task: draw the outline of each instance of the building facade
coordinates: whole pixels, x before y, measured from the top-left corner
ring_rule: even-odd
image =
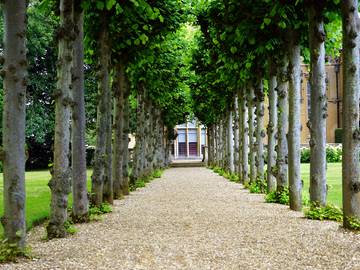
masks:
[[[173,146],[172,153],[175,159],[200,159],[203,157],[205,144],[207,146],[207,139],[206,130],[204,126],[199,123],[195,120],[176,126],[175,130],[177,137],[174,142]]]

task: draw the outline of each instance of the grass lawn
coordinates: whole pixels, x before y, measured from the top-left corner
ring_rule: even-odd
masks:
[[[341,176],[342,172],[342,163],[328,163],[327,172],[328,195],[327,199],[328,203],[330,203],[342,207],[342,180]],[[309,180],[310,168],[310,164],[301,164],[301,177],[304,182],[303,195],[305,198],[309,198]]]
[[[45,219],[49,216],[50,200],[50,190],[47,185],[51,177],[49,171],[45,170],[43,171],[34,171],[26,173],[26,217],[27,227],[30,228],[32,227],[34,222]],[[3,216],[3,176],[4,175],[0,174],[0,215]],[[90,184],[90,180],[91,172],[89,169],[87,174],[88,180],[88,187]],[[3,229],[0,225],[0,237],[3,233]],[[69,202],[70,206],[72,202],[72,198],[70,195]]]

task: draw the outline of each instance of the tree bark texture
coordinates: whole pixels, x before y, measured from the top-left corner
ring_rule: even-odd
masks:
[[[249,90],[248,97],[248,111],[249,139],[249,154],[250,172],[249,177],[250,183],[254,183],[256,180],[256,158],[255,137],[254,138],[255,131],[255,108],[254,99],[255,99],[253,86],[251,86],[247,89]]]
[[[122,170],[123,174],[121,186],[123,195],[128,195],[129,193],[129,144],[130,122],[130,107],[129,103],[130,87],[127,75],[125,73],[125,79],[124,84],[125,82],[124,103],[123,123],[123,127],[122,140],[123,140],[122,147],[123,147],[122,154],[123,152],[122,161],[122,165],[123,169]]]
[[[2,72],[4,76],[3,84],[4,88],[3,129],[3,165],[4,169],[3,173],[4,183],[4,216],[0,219],[4,228],[4,236],[10,244],[15,244],[22,250],[25,246],[26,235],[25,214],[25,163],[26,159],[25,150],[25,114],[27,75],[26,42],[26,11],[27,5],[25,0],[21,1],[5,0],[3,3],[4,27],[4,63]]]
[[[54,161],[52,177],[48,184],[51,191],[50,219],[47,228],[47,232],[48,238],[61,238],[66,236],[65,222],[67,221],[68,195],[71,190],[71,171],[69,161],[70,147],[70,121],[72,100],[71,97],[73,58],[73,38],[74,34],[73,19],[73,0],[60,0],[60,30],[59,28],[57,75],[58,78],[54,95],[55,101],[55,127],[54,150]]]
[[[277,109],[278,113],[278,120],[277,133],[278,143],[276,148],[277,152],[276,168],[277,190],[278,192],[282,192],[286,188],[288,187],[288,153],[287,142],[288,120],[288,76],[287,72],[288,66],[288,56],[282,56],[279,64],[278,73],[278,88],[277,86],[278,94],[278,105]]]
[[[296,32],[291,36],[289,56],[289,120],[288,143],[288,171],[289,191],[290,209],[297,211],[301,211],[302,207],[302,184],[300,172],[300,167],[301,163],[300,158],[301,130],[301,102],[300,104],[301,96],[301,66],[300,45]]]
[[[269,113],[269,120],[267,130],[268,142],[267,149],[268,153],[267,160],[267,193],[271,192],[276,191],[276,178],[273,171],[276,167],[276,154],[275,147],[277,144],[276,134],[277,122],[277,93],[276,89],[277,87],[276,68],[273,61],[270,61],[269,78],[269,91],[268,95],[269,105],[268,109]]]
[[[311,97],[310,107],[311,111],[308,126],[311,136],[309,145],[310,143],[310,201],[320,205],[325,205],[326,203],[327,188],[326,183],[326,129],[327,107],[325,61],[325,34],[323,18],[323,7],[314,3],[309,8],[309,29],[310,65],[310,75]]]
[[[240,169],[239,162],[239,119],[239,115],[238,96],[238,91],[234,96],[234,172],[239,175],[240,172],[239,167]]]
[[[241,179],[242,183],[247,183],[249,180],[249,167],[248,163],[249,141],[249,133],[248,112],[248,108],[247,104],[245,88],[243,88],[240,98],[240,99],[241,121],[242,125],[240,125],[241,130],[240,128],[241,136],[240,134],[241,142],[241,149],[240,156],[241,154],[240,161],[241,159],[242,172]]]
[[[114,121],[113,125],[114,129],[114,141],[112,167],[113,171],[113,189],[114,199],[120,199],[123,197],[121,184],[123,175],[123,168],[122,164],[123,152],[122,154],[123,148],[122,143],[124,142],[123,138],[124,100],[124,75],[125,77],[124,64],[118,63],[115,70],[115,79],[113,83],[114,102]]]
[[[359,147],[360,135],[359,124],[359,36],[359,31],[358,0],[343,0],[342,5],[343,37],[343,53],[344,73],[343,90],[344,88],[343,121],[343,147],[342,170],[343,203],[344,225],[345,228],[351,228],[350,222],[352,217],[360,221],[360,188]]]
[[[229,114],[228,119],[228,129],[227,127],[228,143],[227,145],[228,149],[228,166],[230,173],[234,173],[235,172],[234,159],[234,142],[233,123],[233,112],[230,110],[228,114]]]
[[[74,42],[73,84],[72,93],[73,106],[72,107],[72,134],[71,143],[72,157],[72,188],[73,198],[72,217],[75,222],[84,222],[88,221],[88,216],[89,204],[87,186],[86,157],[85,135],[86,131],[85,103],[84,96],[84,45],[83,41],[84,37],[83,22],[83,11],[81,7],[81,1],[75,1],[74,10],[74,21],[76,38]]]
[[[255,130],[256,136],[256,177],[257,181],[259,181],[263,182],[264,180],[264,145],[263,140],[265,136],[265,132],[263,128],[264,126],[264,94],[263,83],[262,79],[259,79],[255,90],[256,110],[256,132]]]
[[[111,125],[111,119],[108,118],[108,110],[111,110],[111,100],[109,100],[110,84],[109,72],[110,52],[108,41],[108,32],[106,24],[106,17],[104,17],[102,30],[99,37],[99,60],[98,83],[98,96],[97,119],[97,126],[96,130],[97,134],[96,144],[96,148],[94,156],[92,180],[92,201],[94,205],[99,206],[103,203],[103,190],[106,172],[105,173],[106,163],[108,161],[106,148],[107,140],[107,132],[109,121]]]

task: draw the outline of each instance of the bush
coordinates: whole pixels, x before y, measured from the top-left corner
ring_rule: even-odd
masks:
[[[31,259],[32,257],[31,252],[31,248],[26,246],[24,250],[19,249],[15,244],[10,244],[5,240],[3,240],[0,244],[0,263],[13,262],[17,262],[18,257],[19,258],[24,258]]]
[[[340,162],[342,161],[342,147],[341,145],[337,146],[332,146],[328,145],[326,148],[326,158],[327,162],[331,163]],[[310,163],[310,148],[308,147],[302,147],[301,150],[301,163]]]
[[[258,180],[256,182],[252,183],[249,185],[249,189],[250,193],[256,193],[260,194],[265,192],[267,187],[266,184],[266,182]]]
[[[282,191],[282,192],[275,191],[271,192],[266,195],[265,200],[268,203],[277,203],[285,205],[289,205],[289,191],[287,188]]]
[[[327,220],[342,221],[343,219],[343,215],[342,210],[338,207],[330,204],[323,207],[324,206],[318,206],[314,204],[312,204],[304,213],[306,218],[317,220]]]

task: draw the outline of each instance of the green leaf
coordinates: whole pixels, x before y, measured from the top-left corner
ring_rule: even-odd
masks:
[[[97,1],[96,4],[97,9],[102,10],[104,9],[104,3],[100,1]]]
[[[107,10],[111,10],[116,3],[116,0],[107,0],[106,3],[106,8]]]

